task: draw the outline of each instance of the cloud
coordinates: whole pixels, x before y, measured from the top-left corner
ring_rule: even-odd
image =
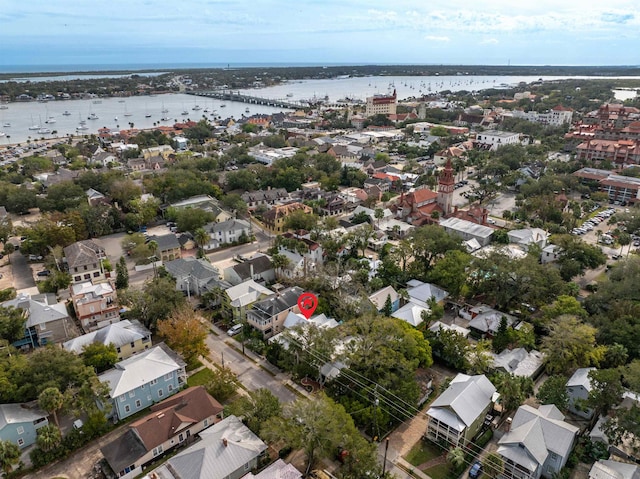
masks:
[[[431,35],[427,35],[424,37],[426,41],[427,40],[437,42],[449,42],[450,40],[451,39],[447,36],[439,36]]]
[[[494,45],[499,43],[499,40],[495,38],[486,38],[481,41],[480,44],[485,45]]]

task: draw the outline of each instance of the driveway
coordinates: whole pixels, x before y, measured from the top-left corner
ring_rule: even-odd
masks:
[[[16,290],[20,290],[35,287],[36,285],[33,275],[33,273],[27,260],[19,251],[16,251],[11,254],[11,263],[14,286]]]
[[[243,346],[214,325],[208,326],[215,332],[208,335],[207,344],[211,352],[209,357],[214,364],[221,366],[224,358],[224,367],[228,368],[235,374],[247,390],[253,391],[263,388],[268,389],[284,403],[291,402],[299,397],[284,385],[290,381],[288,375],[280,372],[265,360],[245,348],[245,356],[231,345],[241,349]]]
[[[56,478],[79,479],[85,479],[93,476],[94,466],[104,457],[101,452],[100,448],[122,436],[128,428],[128,423],[119,427],[107,434],[91,442],[62,461],[49,465],[44,468],[32,473],[23,476],[23,479],[52,479]]]

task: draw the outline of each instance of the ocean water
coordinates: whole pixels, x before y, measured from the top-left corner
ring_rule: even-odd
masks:
[[[6,136],[0,136],[0,145],[20,143],[41,138],[65,137],[71,135],[98,133],[98,128],[127,129],[132,122],[135,128],[145,129],[158,125],[168,125],[188,119],[196,121],[205,117],[209,119],[233,117],[237,119],[257,113],[270,114],[283,110],[279,108],[226,101],[222,107],[223,102],[184,94],[167,94],[150,97],[132,97],[125,100],[115,98],[101,99],[98,104],[91,100],[68,100],[62,101],[14,103],[7,104],[7,109],[0,109],[0,132],[4,132]],[[524,82],[528,83],[538,80],[540,76],[396,76],[392,77],[366,77],[292,81],[276,86],[257,89],[246,89],[240,91],[250,95],[273,99],[285,99],[290,101],[328,98],[331,103],[347,97],[364,101],[369,95],[389,93],[395,89],[400,100],[445,90],[456,91],[464,90],[475,91],[490,88],[502,88]],[[42,135],[28,128],[33,126],[41,126],[57,133]],[[569,78],[566,76],[545,76],[542,80],[555,80]],[[86,121],[87,130],[81,131],[76,130],[81,120]],[[91,113],[95,113],[97,120],[87,120]],[[198,104],[202,109],[198,111],[192,109]],[[56,123],[45,123],[51,117]],[[601,77],[570,77],[584,79]],[[62,114],[66,111],[70,112],[68,116]],[[170,110],[163,114],[162,109]],[[212,110],[205,114],[204,109]],[[188,115],[181,115],[184,110]],[[623,77],[627,79],[640,77]]]

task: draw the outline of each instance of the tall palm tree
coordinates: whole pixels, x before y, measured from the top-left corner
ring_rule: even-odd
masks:
[[[50,387],[43,390],[38,397],[38,402],[40,407],[49,413],[53,415],[55,425],[59,427],[57,415],[58,410],[62,409],[64,402],[64,397],[57,387]]]
[[[209,243],[210,238],[209,234],[202,228],[197,228],[194,233],[194,239],[199,248],[200,252],[200,256],[203,257],[204,255],[204,246]]]

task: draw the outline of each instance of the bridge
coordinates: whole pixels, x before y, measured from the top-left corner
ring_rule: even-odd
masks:
[[[306,108],[310,106],[308,102],[292,101],[280,99],[272,99],[259,97],[255,96],[245,95],[237,91],[227,90],[218,90],[214,91],[196,91],[184,92],[191,95],[206,97],[224,101],[232,101],[260,105],[282,108],[295,109]]]

